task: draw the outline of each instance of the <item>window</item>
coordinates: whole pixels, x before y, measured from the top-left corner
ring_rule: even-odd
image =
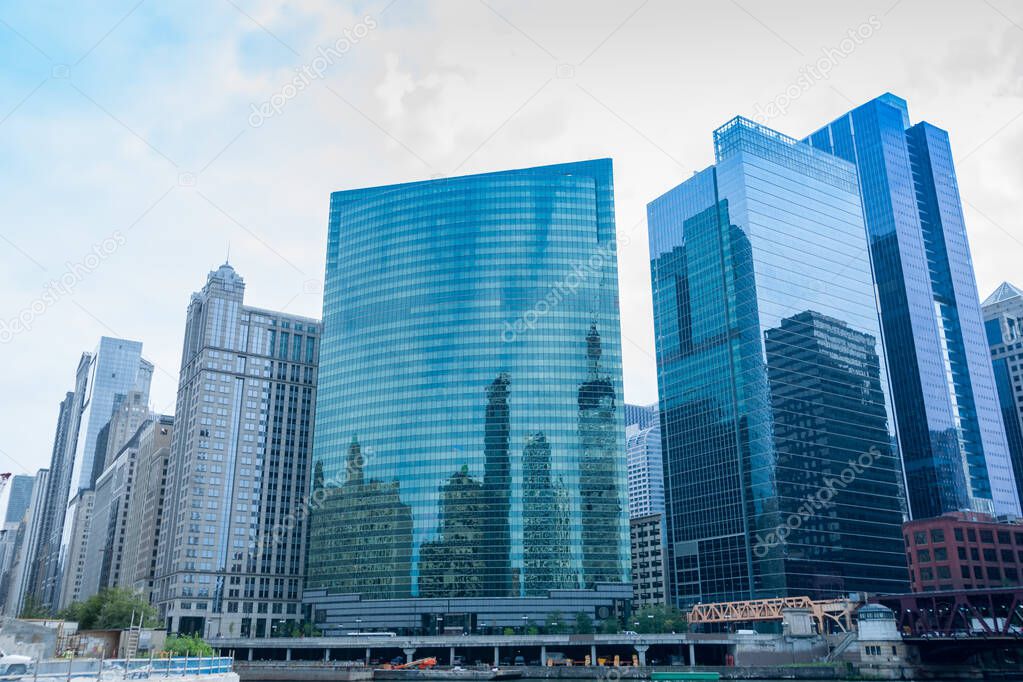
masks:
[[[935,543],[943,542],[945,538],[944,534],[943,529],[931,529],[930,533],[931,541]]]
[[[919,561],[923,563],[930,562],[931,558],[930,551],[925,549],[917,550],[917,557]]]
[[[914,531],[914,544],[927,544],[927,537],[925,531]]]
[[[994,544],[994,533],[990,530],[980,530],[980,536],[981,542],[985,543]]]
[[[962,542],[964,539],[963,532],[962,528],[956,527],[954,530],[954,536],[956,541]]]
[[[931,568],[927,567],[920,569],[920,574],[921,580],[933,580],[933,572]]]
[[[999,544],[1011,544],[1010,535],[1009,531],[997,531],[997,540]]]
[[[939,578],[944,579],[950,579],[951,577],[950,568],[947,566],[937,566],[937,574]]]
[[[936,547],[934,550],[934,561],[946,561],[948,558],[947,553],[947,549],[944,547]]]
[[[976,533],[974,529],[970,528],[971,529],[967,529],[967,534],[969,541],[974,542],[976,541]]]

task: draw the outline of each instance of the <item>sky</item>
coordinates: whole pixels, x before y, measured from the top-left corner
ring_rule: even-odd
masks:
[[[620,0],[386,0],[367,2],[228,0],[111,0],[103,3],[0,2],[0,356],[4,378],[0,414],[0,471],[31,472],[48,465],[59,401],[72,386],[79,357],[105,334],[139,340],[155,369],[151,408],[172,413],[188,299],[227,256],[247,283],[246,304],[319,317],[330,191],[600,157],[614,159],[617,228],[620,236],[620,290],[626,401],[651,404],[657,395],[645,212],[646,203],[713,162],[712,129],[742,114],[797,138],[887,90],[908,99],[912,121],[926,120],[950,132],[981,299],[1005,279],[1022,284],[1023,240],[1023,6],[1011,0],[857,0]]]

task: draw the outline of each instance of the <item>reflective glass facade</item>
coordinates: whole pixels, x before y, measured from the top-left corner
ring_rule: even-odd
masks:
[[[914,518],[932,517],[957,510],[1020,514],[1020,509],[988,352],[948,134],[925,122],[910,126],[906,101],[887,93],[855,109],[808,137],[807,143],[857,164],[876,281],[911,509]]]
[[[908,587],[900,528],[904,517],[902,482],[875,296],[855,169],[851,164],[739,117],[714,132],[717,163],[650,203],[648,212],[664,463],[669,574],[673,598],[678,604],[793,595],[828,597],[856,591],[894,592]]]
[[[324,332],[316,423],[307,589],[315,592],[316,621],[328,627],[349,617],[326,606],[328,595],[348,595],[364,604],[361,626],[413,630],[460,626],[468,629],[522,625],[525,618],[543,620],[544,602],[557,590],[596,618],[607,617],[611,595],[629,599],[629,553],[621,358],[611,161],[601,160],[333,193],[331,201],[324,307]],[[602,591],[605,611],[597,612],[599,599],[578,596]]]

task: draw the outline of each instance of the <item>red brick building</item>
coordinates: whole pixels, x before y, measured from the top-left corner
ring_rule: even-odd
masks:
[[[941,590],[990,588],[1021,584],[1023,573],[1023,523],[1000,522],[990,515],[972,512],[954,512],[938,517],[911,521],[903,525],[912,590],[918,592]]]

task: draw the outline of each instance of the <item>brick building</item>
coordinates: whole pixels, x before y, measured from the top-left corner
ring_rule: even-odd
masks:
[[[911,521],[903,525],[912,589],[915,593],[939,590],[991,588],[1021,584],[1023,572],[1023,521],[1010,522],[1000,521],[991,515],[977,512],[953,512],[938,517]]]

